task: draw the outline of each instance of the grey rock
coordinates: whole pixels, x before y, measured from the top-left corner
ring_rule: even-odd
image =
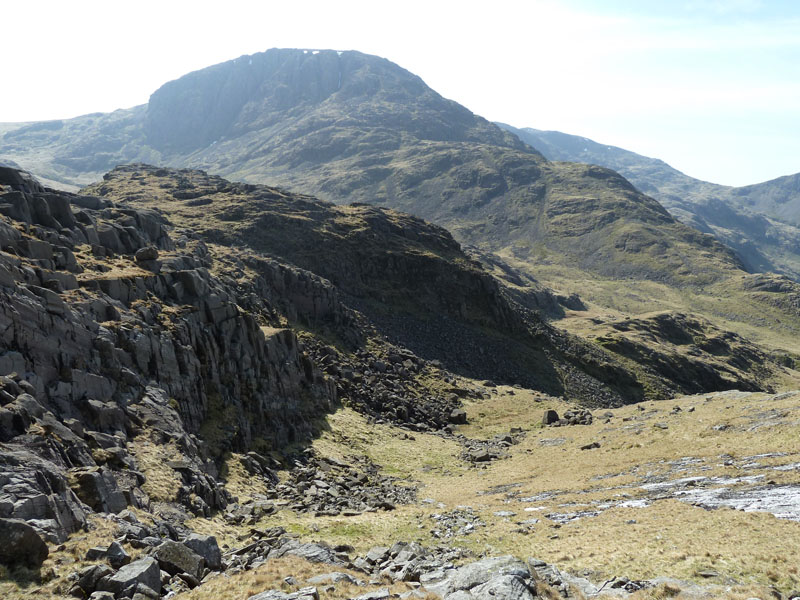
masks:
[[[390,548],[386,547],[372,547],[368,552],[365,557],[366,561],[372,564],[379,563],[386,559],[388,557]]]
[[[80,467],[69,471],[70,486],[78,497],[91,508],[98,512],[118,513],[128,507],[124,496],[117,487],[117,483],[110,471],[96,467]]]
[[[153,557],[145,557],[124,566],[116,573],[102,578],[97,582],[97,590],[102,591],[109,591],[119,597],[124,593],[138,591],[141,585],[156,592],[161,590],[161,580],[158,562]]]
[[[344,566],[347,562],[328,546],[322,544],[312,543],[302,543],[296,540],[291,539],[286,541],[283,545],[270,554],[270,557],[279,557],[287,555],[294,555],[305,559],[311,562],[324,563]]]
[[[420,600],[424,599],[428,597],[426,593],[419,590],[420,589],[410,590],[410,591],[399,594],[400,600]]]
[[[449,416],[449,422],[453,424],[467,424],[467,414],[465,410],[460,408],[457,408],[452,410]]]
[[[85,594],[91,594],[95,589],[100,579],[113,574],[113,570],[109,566],[100,564],[102,565],[94,565],[83,568],[77,574],[77,584]]]
[[[136,251],[135,256],[136,262],[141,262],[152,261],[158,259],[159,255],[159,250],[154,246],[147,246]]]
[[[380,589],[369,592],[358,596],[351,600],[384,600],[390,597],[391,594],[388,588],[380,588]]]
[[[355,585],[364,585],[364,582],[346,573],[340,572],[332,572],[315,576],[308,579],[307,582],[314,585],[319,585],[334,584],[343,582]]]
[[[474,462],[487,462],[491,460],[497,456],[489,450],[484,448],[481,448],[470,451],[469,455],[470,459]]]
[[[106,558],[111,566],[116,569],[118,569],[125,565],[129,564],[131,560],[130,556],[118,542],[114,541],[109,546],[106,552]]]
[[[104,546],[95,546],[86,551],[85,560],[92,561],[101,560],[105,558],[108,550],[108,548]]]
[[[316,587],[304,587],[293,593],[288,594],[278,590],[269,590],[249,597],[248,600],[319,600],[319,595]]]
[[[155,549],[153,555],[157,560],[161,568],[172,575],[176,575],[180,573],[187,573],[199,580],[202,576],[203,569],[205,565],[204,559],[182,543],[176,542],[168,539]]]
[[[542,420],[542,425],[550,425],[559,421],[559,415],[555,410],[549,409],[544,412]]]
[[[463,590],[468,591],[475,587],[486,583],[499,576],[513,576],[525,579],[530,578],[530,572],[525,563],[510,555],[506,556],[488,558],[472,563],[467,564],[451,571],[447,574],[446,578],[440,581],[426,584],[425,588],[431,592],[437,594],[443,598],[454,592]]]
[[[222,555],[215,536],[211,536],[196,534],[192,534],[184,540],[183,544],[205,560],[205,564],[209,569],[218,570],[221,568]]]
[[[273,589],[250,596],[249,596],[248,600],[290,600],[290,595],[282,591]]]
[[[476,600],[532,600],[536,597],[524,579],[518,575],[500,575],[491,579],[485,583],[470,589],[469,594]]]
[[[19,564],[35,568],[40,567],[49,554],[47,545],[34,528],[24,521],[17,519],[0,519],[0,564],[12,565]]]

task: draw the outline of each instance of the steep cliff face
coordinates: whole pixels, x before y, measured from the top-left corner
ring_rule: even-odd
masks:
[[[317,370],[291,330],[284,328],[259,289],[270,287],[275,298],[290,293],[310,278],[270,263],[262,271],[285,283],[279,288],[258,277],[224,280],[212,274],[214,260],[203,242],[182,236],[174,242],[158,212],[117,207],[99,198],[50,192],[26,179],[5,177],[0,202],[0,377],[0,482],[21,482],[4,490],[0,516],[37,521],[55,540],[85,524],[85,508],[114,512],[146,501],[139,487],[143,482],[129,444],[140,435],[153,436],[159,443],[176,442],[188,461],[182,467],[187,488],[180,499],[201,512],[226,505],[226,496],[213,479],[213,460],[226,450],[250,448],[257,440],[261,447],[279,448],[310,436],[313,421],[332,408],[337,397],[332,383]],[[312,317],[332,309],[324,303],[300,310]]]

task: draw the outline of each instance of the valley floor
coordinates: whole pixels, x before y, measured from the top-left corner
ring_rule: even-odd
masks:
[[[773,394],[722,392],[595,412],[592,425],[541,426],[542,415],[547,408],[562,413],[569,406],[529,391],[502,386],[490,389],[491,398],[466,404],[470,423],[458,430],[468,438],[486,439],[513,433],[506,457],[489,463],[470,463],[459,459],[463,447],[455,440],[415,432],[413,441],[399,428],[367,425],[359,415],[345,409],[330,417],[332,429],[314,444],[319,453],[345,459],[352,452],[363,452],[388,472],[419,483],[418,502],[381,516],[365,515],[348,519],[307,519],[279,514],[271,519],[304,535],[364,547],[402,538],[432,545],[443,543],[468,548],[478,554],[512,554],[540,559],[599,583],[622,575],[635,580],[666,576],[697,582],[775,585],[786,591],[800,587],[796,550],[800,545],[800,449],[797,444],[800,392]]]
[[[550,408],[561,414],[571,406],[528,390],[468,382],[486,393],[483,399],[465,402],[470,424],[459,426],[454,436],[418,432],[368,420],[346,407],[328,417],[329,428],[312,444],[315,457],[345,466],[367,459],[400,486],[416,488],[416,501],[385,511],[331,517],[292,511],[289,500],[273,500],[277,512],[234,527],[220,515],[187,523],[193,530],[216,535],[224,551],[245,546],[271,527],[281,527],[305,541],[323,541],[363,555],[373,546],[389,546],[398,541],[464,549],[473,560],[482,556],[512,554],[523,559],[538,559],[585,580],[576,594],[588,595],[610,580],[626,577],[633,581],[655,580],[656,586],[636,593],[633,598],[683,597],[767,598],[771,588],[787,593],[800,587],[796,550],[800,547],[800,450],[797,444],[800,392],[769,394],[730,391],[595,411],[591,425],[543,426],[542,415]],[[189,598],[242,598],[272,588],[296,591],[313,575],[332,571],[330,565],[311,564],[296,557],[270,560],[256,570],[219,576],[189,593]],[[44,564],[56,581],[80,565],[74,560],[104,537],[111,526],[98,517],[99,528],[87,535],[75,535]],[[266,500],[260,487],[240,469],[240,456],[229,458],[228,488],[241,502]],[[348,598],[386,583],[375,580],[369,589],[346,584],[329,585],[324,597]],[[38,596],[50,587],[21,589],[0,583],[3,593]],[[484,440],[495,459],[481,462],[480,441]],[[391,592],[410,591],[409,584],[397,583]]]
[[[800,391],[776,394],[724,392],[596,411],[591,425],[542,426],[542,414],[549,408],[563,414],[569,405],[524,389],[488,386],[485,399],[466,402],[469,424],[460,426],[455,436],[415,432],[385,424],[368,423],[361,415],[345,407],[329,417],[329,429],[313,443],[315,455],[347,465],[367,457],[386,475],[417,489],[417,501],[386,512],[366,512],[347,517],[294,513],[285,501],[276,503],[280,510],[247,526],[233,527],[220,517],[188,523],[195,530],[214,534],[231,549],[245,545],[255,531],[279,526],[303,539],[351,546],[356,553],[402,541],[467,549],[475,556],[511,554],[544,561],[597,585],[623,576],[635,581],[666,577],[682,580],[669,589],[715,597],[744,598],[766,593],[771,585],[786,593],[800,586],[796,551],[800,544],[800,451],[797,445]],[[302,577],[326,571],[324,566],[286,559],[268,562],[270,568],[217,579],[196,589],[189,597],[202,598],[225,593],[225,597],[241,598],[282,584],[285,576]],[[260,490],[236,469],[237,456],[232,456],[228,487],[244,502]],[[467,460],[469,440],[489,440],[501,457],[484,463]],[[57,572],[70,563],[57,553],[51,556]],[[660,597],[652,590],[636,597]]]

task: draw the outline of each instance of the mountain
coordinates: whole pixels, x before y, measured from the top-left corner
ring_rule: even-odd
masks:
[[[284,50],[276,49],[199,70],[159,88],[144,107],[59,122],[31,124],[6,132],[0,143],[0,155],[37,168],[48,177],[79,184],[117,163],[138,160],[176,166],[199,168],[238,179],[279,185],[340,203],[359,201],[400,209],[448,227],[460,241],[533,264],[542,257],[610,277],[634,277],[685,285],[705,285],[742,268],[736,255],[711,237],[678,223],[661,206],[611,170],[550,162],[516,137],[430,89],[419,78],[387,60],[355,52]]]
[[[449,600],[485,597],[523,599],[636,595],[725,597],[788,596],[797,583],[793,561],[799,541],[797,498],[796,430],[800,353],[800,284],[778,274],[747,273],[731,249],[674,219],[661,205],[607,167],[550,161],[526,143],[430,90],[416,77],[387,61],[357,53],[274,50],[202,70],[162,87],[146,106],[59,122],[1,125],[4,163],[0,170],[0,595],[19,597],[171,598],[175,596],[297,600],[434,596]],[[15,166],[34,163],[53,181],[94,182],[76,192],[54,190]]]
[[[675,218],[701,231],[712,234],[729,247],[735,249],[749,270],[780,272],[800,281],[800,195],[798,191],[798,175],[790,176],[759,184],[736,188],[714,184],[689,177],[660,160],[642,156],[628,150],[601,144],[586,138],[553,131],[542,131],[529,128],[518,129],[504,124],[498,124],[553,160],[589,163],[611,168],[623,175],[640,190],[658,200]]]
[[[776,218],[796,226],[800,226],[800,172],[761,183],[735,188],[731,192],[731,199],[744,207]]]
[[[552,298],[578,295],[586,305],[610,310],[603,321],[662,311],[684,314],[699,312],[721,330],[739,333],[778,352],[795,352],[800,319],[794,310],[765,302],[744,285],[747,267],[736,253],[710,235],[676,221],[655,199],[640,192],[617,172],[597,166],[550,161],[519,138],[431,90],[418,77],[387,60],[355,52],[274,49],[197,71],[168,83],[154,93],[146,106],[61,121],[0,126],[0,156],[38,168],[47,178],[80,184],[102,178],[104,170],[120,162],[144,162],[163,166],[198,168],[234,179],[282,187],[341,204],[359,202],[398,209],[446,227],[459,243],[477,248],[475,255],[505,266],[491,268],[520,301],[556,316],[563,310]],[[543,285],[555,293],[540,295],[535,287]]]

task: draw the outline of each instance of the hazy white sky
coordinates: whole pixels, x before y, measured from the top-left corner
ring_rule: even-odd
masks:
[[[196,69],[273,47],[354,49],[383,56],[421,76],[433,88],[484,117],[517,126],[561,130],[663,159],[690,175],[719,183],[742,185],[800,171],[800,2],[773,0],[528,0],[463,1],[407,0],[401,3],[348,0],[183,1],[29,0],[5,3],[0,41],[3,63],[0,121],[45,120],[143,104],[161,84]]]

